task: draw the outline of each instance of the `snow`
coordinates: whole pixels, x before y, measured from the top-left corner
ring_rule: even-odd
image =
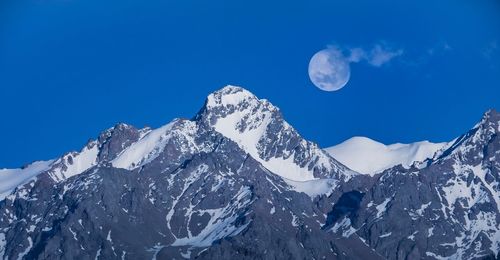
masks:
[[[24,251],[20,253],[19,252],[18,259],[19,260],[24,258],[24,256],[25,256],[30,252],[33,246],[33,242],[31,237],[29,237],[27,238],[28,242],[28,245]]]
[[[420,205],[422,206],[417,210],[416,209],[416,213],[420,215],[420,216],[424,216],[423,215],[425,211],[431,204],[431,202],[428,203]]]
[[[134,169],[153,160],[162,152],[165,145],[168,140],[167,136],[175,122],[175,121],[154,130],[150,131],[139,140],[134,143],[120,154],[120,155],[111,162],[114,167],[128,169]]]
[[[271,115],[268,113],[264,113],[263,118],[258,127],[241,132],[238,130],[237,125],[243,117],[242,113],[236,112],[235,113],[228,115],[224,118],[220,118],[214,126],[215,130],[238,144],[242,149],[248,153],[270,171],[284,178],[297,181],[305,181],[315,179],[313,172],[308,170],[306,167],[302,168],[294,162],[293,156],[289,156],[288,158],[276,157],[270,158],[267,160],[261,158],[257,147],[260,139],[264,136],[267,126],[270,122]]]
[[[347,229],[351,226],[351,222],[349,218],[345,217],[344,218],[342,221],[335,223],[335,225],[328,231],[332,231],[333,233],[337,233],[339,229]]]
[[[194,136],[197,131],[197,127],[196,122],[188,120],[178,119],[174,119],[173,121],[157,129],[148,131],[143,135],[141,135],[140,139],[125,149],[111,162],[114,167],[132,170],[138,168],[155,160],[162,153],[169,142],[174,139],[178,141],[178,149],[184,154],[196,152],[200,152],[200,149],[194,141]]]
[[[249,187],[242,186],[231,202],[223,208],[200,210],[198,210],[198,214],[203,214],[208,213],[211,218],[205,227],[198,235],[192,236],[188,234],[188,236],[183,238],[177,238],[170,246],[184,246],[189,245],[193,247],[206,247],[211,246],[213,242],[221,239],[225,237],[231,237],[237,235],[247,227],[250,222],[239,226],[235,226],[235,223],[239,216],[237,210],[243,208],[252,203],[251,198],[252,193]]]
[[[245,151],[270,171],[286,179],[297,181],[306,181],[316,179],[313,175],[313,171],[308,169],[308,167],[301,167],[294,162],[294,154],[289,154],[282,157],[263,158],[259,152],[259,142],[264,139],[268,126],[273,118],[273,112],[278,110],[266,100],[260,100],[249,92],[241,88],[232,86],[228,86],[216,93],[208,96],[206,107],[210,109],[221,107],[228,111],[233,111],[224,117],[218,118],[214,125],[214,129],[221,134],[235,142]],[[322,164],[328,166],[328,157],[321,149],[317,149],[318,159]],[[284,121],[284,127],[288,129],[292,128]],[[246,129],[240,129],[244,125]],[[234,111],[230,108],[235,108]]]
[[[352,227],[351,222],[351,220],[347,217],[343,217],[345,218],[341,221],[336,223],[335,224],[329,231],[332,231],[333,233],[337,233],[340,231],[342,231],[342,236],[346,238],[350,237],[353,234],[358,231],[356,229]]]
[[[351,169],[364,174],[374,175],[394,166],[401,164],[407,168],[416,162],[420,162],[432,157],[438,151],[444,147],[447,143],[433,143],[425,141],[407,144],[398,143],[389,145],[386,145],[365,137],[353,137],[340,144],[325,149],[330,155]]]
[[[253,94],[246,90],[242,89],[243,88],[238,89],[238,87],[232,86],[228,86],[227,85],[226,90],[232,88],[235,90],[229,90],[233,92],[232,93],[228,93],[221,96],[220,104],[224,106],[229,106],[231,105],[236,106],[242,102],[250,98],[253,98]],[[216,101],[209,97],[209,100],[208,107],[214,107],[218,105]]]
[[[99,248],[96,254],[95,259],[96,260],[98,260],[101,254],[101,248]]]
[[[191,185],[193,183],[203,174],[207,172],[209,168],[206,164],[202,164],[187,178],[185,178],[185,182],[184,183],[183,188],[179,196],[175,197],[172,203],[172,205],[169,211],[166,216],[167,227],[168,227],[174,237],[176,236],[172,233],[172,229],[170,223],[173,216],[176,210],[177,209],[175,209],[179,201],[184,195],[185,193]]]
[[[5,235],[4,233],[0,233],[0,259],[4,259],[5,250],[6,242]]]
[[[451,257],[444,257],[431,252],[426,252],[426,255],[435,259],[439,260],[443,260],[452,259]]]
[[[36,226],[34,225],[30,225],[30,226],[26,231],[29,233],[31,233],[35,230]]]
[[[299,226],[298,222],[299,224],[297,216],[291,212],[290,213],[292,214],[292,218],[291,223],[293,227],[297,227]]]
[[[109,230],[107,235],[106,240],[110,242],[111,243],[112,243],[111,234],[111,230]]]
[[[413,234],[407,237],[407,238],[411,240],[415,240],[415,235],[419,232],[417,231],[416,231],[412,233]]]
[[[484,186],[490,193],[495,201],[498,210],[500,211],[500,183],[496,181],[493,181],[489,183],[486,180],[486,175],[489,170],[484,169],[481,164],[479,164],[471,168],[474,173],[481,181]]]
[[[70,231],[72,235],[74,240],[78,241],[76,232],[75,232],[70,228],[72,227],[69,227],[69,231]]]
[[[156,260],[157,258],[158,253],[162,250],[165,246],[157,244],[153,247],[147,250],[148,252],[152,252],[153,253],[152,260]]]
[[[184,253],[185,252],[181,252],[181,256],[186,259],[191,259],[191,252],[190,250],[186,250],[188,251]]]
[[[459,203],[462,208],[470,208],[475,205],[478,204],[490,202],[488,191],[497,204],[497,207],[500,207],[500,193],[496,191],[491,185],[486,182],[485,177],[486,171],[479,165],[472,167],[468,165],[463,165],[459,162],[455,162],[453,166],[455,175],[447,181],[446,185],[441,188],[442,192],[442,196],[446,201],[449,212],[453,212],[456,203]],[[467,180],[470,173],[471,173],[478,177],[482,182],[473,182],[469,183]]]
[[[392,235],[392,232],[388,232],[388,233],[383,234],[379,236],[379,238],[383,238],[388,237]]]
[[[58,166],[54,168],[48,173],[54,181],[62,181],[73,176],[80,174],[84,172],[97,164],[97,160],[99,151],[98,146],[96,141],[95,141],[83,148],[79,153],[74,152],[66,155],[59,159],[53,164]]]
[[[443,211],[446,215],[446,209],[451,213],[446,216],[453,221],[457,221],[453,213],[456,206],[458,205],[462,208],[467,209],[471,208],[475,205],[479,205],[490,202],[499,207],[500,199],[500,193],[494,188],[498,185],[496,181],[487,182],[485,177],[489,170],[484,168],[481,164],[474,166],[464,165],[459,161],[455,161],[453,172],[455,176],[449,179],[445,186],[441,188],[442,194],[440,198],[444,207]],[[479,211],[476,216],[463,215],[464,223],[458,233],[459,234],[451,244],[457,248],[457,252],[451,257],[459,259],[464,255],[467,248],[471,248],[480,235],[486,235],[491,242],[490,249],[496,255],[498,254],[500,242],[500,232],[497,214],[495,211]],[[479,181],[466,182],[468,178],[471,174],[479,179]],[[433,233],[433,229],[429,229],[429,236]],[[493,197],[493,202],[489,199]]]
[[[428,237],[429,237],[433,236],[434,232],[432,231],[434,231],[434,227],[430,227],[428,230]]]
[[[29,165],[23,169],[0,169],[0,201],[4,200],[6,196],[10,195],[15,188],[23,185],[27,183],[39,174],[49,169],[53,161],[53,160],[47,161],[38,161],[33,163]]]
[[[380,218],[385,212],[387,208],[387,204],[391,201],[391,198],[386,198],[382,203],[376,206],[377,214],[376,213],[376,218]]]
[[[291,186],[294,190],[298,192],[302,192],[308,195],[312,199],[317,196],[324,195],[330,195],[334,188],[336,187],[337,181],[333,179],[319,179],[308,181],[295,181],[287,179],[283,179],[287,184]]]

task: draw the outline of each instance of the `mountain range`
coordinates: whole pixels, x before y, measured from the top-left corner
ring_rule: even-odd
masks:
[[[0,170],[0,259],[318,259],[499,259],[500,242],[500,114],[494,110],[487,111],[474,127],[450,142],[433,144],[428,142],[386,145],[363,137],[354,137],[339,145],[324,149],[305,139],[287,122],[278,108],[240,87],[227,86],[209,95],[201,109],[192,119],[177,119],[157,129],[144,128],[139,129],[127,124],[118,124],[104,131],[78,151],[69,152],[54,160],[34,162],[22,168]]]

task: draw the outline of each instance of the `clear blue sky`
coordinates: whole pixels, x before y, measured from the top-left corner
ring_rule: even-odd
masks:
[[[140,127],[146,125],[157,127],[177,117],[192,117],[201,107],[207,94],[227,84],[240,85],[280,107],[286,118],[305,137],[325,147],[333,145],[355,135],[363,135],[385,143],[418,141],[425,139],[433,141],[448,141],[469,129],[487,109],[500,107],[500,3],[494,0],[435,0],[389,1],[385,0],[271,1],[115,0],[3,0],[0,4],[0,167],[16,167],[34,160],[54,158],[67,151],[80,149],[88,139],[118,122],[125,122]],[[307,74],[308,63],[313,54],[331,44],[349,47],[369,48],[379,42],[403,51],[402,55],[377,68],[361,62],[351,65],[351,78],[346,87],[336,92],[323,92],[313,86]]]

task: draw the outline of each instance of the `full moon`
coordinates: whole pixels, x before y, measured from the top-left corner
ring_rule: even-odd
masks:
[[[344,87],[350,79],[350,68],[349,63],[339,50],[333,49],[325,49],[316,53],[310,60],[308,70],[309,76],[313,84],[320,89],[326,91],[336,91]]]

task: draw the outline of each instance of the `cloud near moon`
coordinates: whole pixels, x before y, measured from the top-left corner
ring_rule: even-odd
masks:
[[[331,46],[314,54],[309,63],[308,71],[310,79],[315,86],[324,91],[337,91],[344,87],[348,82],[351,76],[350,63],[355,63],[365,61],[370,65],[375,67],[379,67],[389,62],[393,59],[403,54],[403,49],[393,50],[382,44],[377,44],[369,50],[365,50],[361,48],[353,48],[344,50],[338,46]]]

